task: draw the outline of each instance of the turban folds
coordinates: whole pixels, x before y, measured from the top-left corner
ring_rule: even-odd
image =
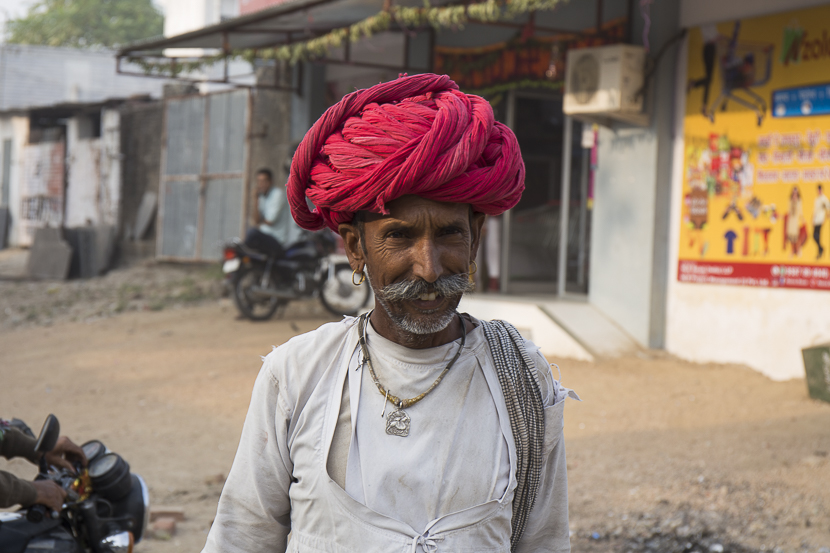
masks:
[[[308,230],[316,230],[326,226],[336,231],[339,224],[351,222],[357,210],[388,214],[385,204],[402,196],[412,194],[436,201],[472,204],[475,211],[493,215],[500,214],[516,205],[524,188],[525,170],[517,140],[510,129],[495,120],[491,106],[482,98],[459,91],[457,85],[447,75],[422,74],[407,76],[348,94],[325,112],[304,137],[293,158],[287,188],[287,194],[293,216],[298,225]],[[317,209],[309,211],[306,195]]]

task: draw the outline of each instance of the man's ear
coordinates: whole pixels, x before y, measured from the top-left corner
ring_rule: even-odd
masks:
[[[362,271],[365,265],[365,257],[360,238],[360,234],[357,226],[352,224],[343,223],[338,226],[338,232],[343,240],[346,252],[351,268],[356,271]]]
[[[471,262],[476,259],[482,233],[483,226],[487,216],[483,213],[474,212],[471,218],[471,234],[472,238],[471,249]]]

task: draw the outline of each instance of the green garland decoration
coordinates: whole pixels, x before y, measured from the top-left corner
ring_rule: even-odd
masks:
[[[169,75],[174,77],[179,74],[201,70],[225,59],[242,59],[252,63],[257,59],[286,61],[293,65],[301,62],[323,57],[330,51],[344,46],[346,41],[357,42],[389,29],[394,22],[404,29],[410,29],[430,26],[436,30],[463,29],[467,23],[476,22],[488,23],[511,19],[529,12],[551,10],[564,0],[489,0],[464,6],[433,6],[425,0],[423,7],[403,7],[394,5],[385,10],[347,27],[335,29],[321,36],[299,43],[261,50],[248,49],[235,51],[228,54],[223,53],[193,61],[156,62],[134,57],[127,58],[129,62],[138,65],[148,75]]]
[[[497,97],[496,103],[491,102],[491,105],[497,105],[501,99],[496,96],[510,90],[517,89],[525,89],[538,88],[556,91],[561,91],[564,85],[563,81],[548,81],[528,79],[519,81],[499,84],[484,88],[478,89],[472,89],[464,88],[463,91],[469,94],[473,94],[484,97]]]

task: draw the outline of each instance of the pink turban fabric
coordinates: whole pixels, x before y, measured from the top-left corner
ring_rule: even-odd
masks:
[[[447,75],[419,74],[400,78],[349,94],[325,112],[304,137],[293,157],[287,191],[292,214],[298,225],[308,230],[316,230],[326,226],[336,231],[339,224],[351,222],[356,212],[361,210],[387,214],[386,203],[409,194],[443,202],[470,203],[475,211],[496,216],[516,205],[524,189],[525,170],[517,140],[510,129],[495,120],[491,106],[482,97],[464,94]],[[315,211],[309,211],[306,196],[315,205]]]

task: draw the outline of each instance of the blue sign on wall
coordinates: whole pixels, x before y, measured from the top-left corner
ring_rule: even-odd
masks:
[[[826,115],[830,114],[830,84],[817,85],[777,90],[772,92],[772,111],[773,117],[783,118],[788,117],[809,116]]]

